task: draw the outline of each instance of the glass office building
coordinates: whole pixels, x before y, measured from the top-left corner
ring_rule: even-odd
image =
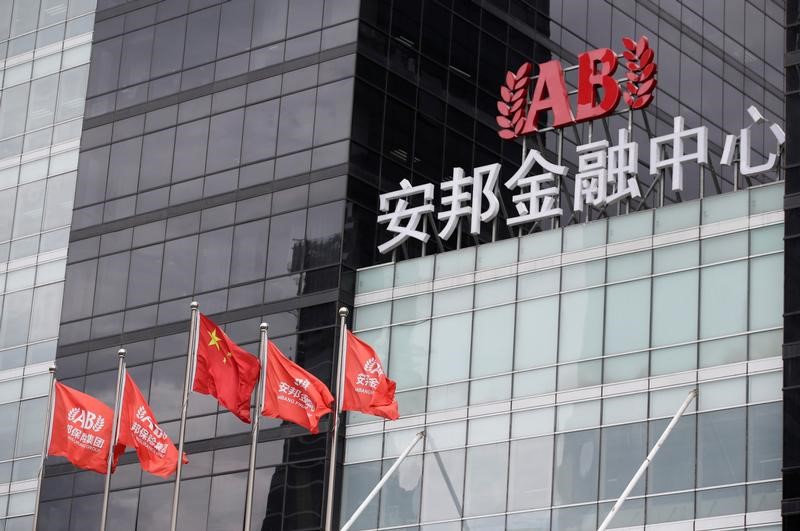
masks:
[[[71,221],[55,227],[68,243],[62,303],[37,305],[37,283],[22,289],[33,302],[29,313],[4,313],[1,317],[34,329],[43,307],[61,323],[48,332],[49,357],[13,350],[30,339],[0,347],[30,360],[49,361],[57,334],[57,378],[112,404],[117,348],[128,348],[128,367],[166,431],[176,439],[191,301],[253,353],[262,319],[279,348],[328,384],[333,379],[337,307],[356,305],[352,325],[381,350],[398,385],[403,418],[394,424],[352,415],[340,443],[336,522],[345,520],[358,498],[417,429],[430,426],[425,442],[358,525],[361,529],[591,529],[688,387],[700,385],[701,398],[674,437],[692,455],[681,474],[656,466],[618,520],[629,525],[731,525],[734,529],[779,523],[781,184],[786,156],[779,170],[748,178],[721,164],[726,133],[737,134],[751,123],[745,108],[753,104],[770,122],[784,124],[785,21],[797,16],[779,0],[690,1],[484,0],[97,0]],[[631,116],[631,137],[643,147],[648,139],[672,131],[673,117],[684,116],[688,128],[707,125],[709,164],[686,164],[682,194],[651,175],[641,146],[638,177],[643,197],[611,208],[571,209],[577,145],[628,125],[627,113],[568,128],[561,147],[556,132],[503,141],[497,134],[497,98],[507,71],[547,61],[576,65],[578,54],[600,46],[622,51],[621,37],[648,36],[658,68],[655,101]],[[500,161],[502,183],[519,167],[525,144],[570,168],[558,194],[565,213],[551,222],[509,229],[512,192],[501,187],[502,209],[495,224],[379,254],[377,246],[389,238],[377,221],[379,195],[397,189],[404,178],[414,185],[435,184],[435,204],[441,201],[439,184],[452,178],[454,167],[471,168]],[[210,398],[192,394],[179,529],[241,530],[250,430]],[[261,419],[253,528],[292,531],[322,529],[327,462],[332,442],[324,421],[319,436],[273,419]],[[98,526],[103,477],[49,459],[42,493],[40,529],[75,530]],[[166,529],[173,483],[142,473],[132,454],[125,455],[112,479],[109,525],[120,529]],[[752,156],[758,162],[775,150],[769,132],[760,125],[752,127]],[[10,251],[33,235],[41,251],[54,209],[46,203],[40,231],[8,237]],[[704,452],[714,439],[729,443],[724,465],[718,453]],[[64,2],[42,0],[42,13]],[[568,89],[575,88],[575,72],[567,72]],[[525,459],[530,451],[550,459]]]
[[[390,375],[396,380],[402,419],[389,423],[354,414],[348,423],[342,515],[348,517],[395,458],[422,428],[427,434],[357,523],[359,529],[512,529],[596,529],[692,388],[700,392],[611,526],[634,529],[669,523],[657,529],[780,529],[781,473],[781,363],[783,264],[783,187],[780,183],[478,246],[360,270],[357,279],[355,330],[382,353]]]
[[[340,300],[340,265],[355,244],[343,238],[347,221],[346,184],[359,4],[352,1],[167,0],[130,2],[99,0],[97,9],[74,205],[57,360],[57,378],[112,405],[118,347],[126,346],[129,372],[148,399],[162,427],[176,440],[188,334],[189,304],[192,299],[239,344],[255,353],[260,321],[269,321],[271,338],[287,354],[328,383],[334,352],[336,310]],[[250,429],[208,396],[191,395],[186,449],[191,463],[185,469],[179,520],[179,529],[241,529]],[[272,419],[261,422],[254,529],[315,529],[320,527],[327,438]],[[98,528],[103,477],[54,458],[49,460],[42,495],[40,529],[82,529]],[[113,476],[108,526],[115,529],[167,529],[169,524],[173,482],[142,473],[134,454],[127,454]]]
[[[0,427],[0,528],[11,530],[31,529],[46,410],[50,367],[55,359],[81,129],[89,67],[95,0],[0,0]]]

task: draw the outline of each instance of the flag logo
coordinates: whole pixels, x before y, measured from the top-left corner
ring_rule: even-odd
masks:
[[[102,415],[98,415],[92,412],[75,406],[74,408],[70,409],[67,416],[68,421],[74,424],[79,424],[83,430],[91,430],[95,432],[101,431],[105,425],[105,420]]]
[[[313,375],[285,357],[271,340],[267,345],[268,350],[266,375],[263,393],[263,405],[261,411],[262,415],[278,418],[303,426],[312,433],[318,433],[318,427],[319,419],[330,411],[329,404],[334,401],[326,386]]]
[[[369,374],[377,374],[377,376],[383,375],[383,371],[380,363],[374,356],[365,362],[364,367],[364,371]]]
[[[136,418],[144,423],[146,423],[149,428],[150,432],[155,438],[159,439],[163,439],[165,436],[165,434],[158,424],[154,422],[150,415],[148,415],[146,408],[143,406],[139,406],[136,413]]]
[[[347,330],[346,347],[346,360],[342,407],[342,411],[358,411],[368,414],[381,416],[394,421],[399,417],[398,406],[394,397],[396,384],[386,376],[379,358],[374,349],[351,332]]]

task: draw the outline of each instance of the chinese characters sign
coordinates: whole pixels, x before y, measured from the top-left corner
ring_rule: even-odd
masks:
[[[454,168],[452,179],[440,183],[441,195],[439,212],[434,206],[434,184],[428,183],[414,186],[406,179],[400,182],[401,189],[380,195],[378,223],[385,224],[392,237],[378,247],[379,253],[388,253],[410,238],[425,242],[431,237],[421,222],[424,216],[433,215],[445,224],[437,236],[444,241],[450,238],[456,230],[461,217],[469,219],[469,234],[479,235],[481,223],[495,219],[501,209],[497,189],[501,167],[499,163],[473,168],[472,175],[466,175],[462,168]],[[637,178],[639,151],[638,143],[630,139],[628,129],[619,129],[615,146],[605,139],[576,146],[578,166],[574,177],[573,212],[582,212],[586,205],[600,207],[611,205],[623,199],[642,197]],[[549,161],[539,150],[530,149],[520,167],[502,184],[513,193],[512,198],[516,212],[509,212],[505,223],[511,227],[563,215],[563,210],[558,203],[560,195],[557,179],[567,176],[568,167]],[[649,174],[658,175],[664,170],[670,170],[672,192],[684,190],[683,165],[687,163],[708,165],[708,129],[704,126],[687,129],[683,117],[674,117],[672,131],[664,135],[649,139]],[[773,138],[775,148],[760,165],[751,161],[751,126],[765,122],[764,116],[752,105],[747,111],[754,123],[741,129],[738,135],[727,135],[721,161],[722,166],[735,165],[734,154],[737,143],[739,155],[738,168],[741,175],[750,176],[770,171],[776,167],[781,146],[785,143],[785,133],[778,124],[770,124],[768,130]]]

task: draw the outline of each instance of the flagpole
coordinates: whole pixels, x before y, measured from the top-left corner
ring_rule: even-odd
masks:
[[[105,478],[103,499],[102,504],[101,522],[100,531],[105,531],[108,509],[109,495],[113,461],[114,461],[114,452],[117,441],[119,428],[119,421],[122,401],[121,392],[123,385],[125,366],[126,349],[122,348],[118,350],[118,368],[115,399],[115,404],[112,428],[112,435],[108,450],[107,466]]]
[[[335,478],[339,427],[340,423],[340,416],[343,398],[344,380],[344,372],[346,353],[346,344],[347,338],[346,319],[349,312],[346,307],[341,307],[338,312],[340,320],[339,350],[336,376],[337,382],[335,400],[335,407],[331,417],[332,429],[330,459],[328,475],[325,526],[325,531],[333,531],[334,497]]]
[[[170,531],[176,531],[180,490],[184,450],[184,444],[190,382],[193,364],[196,353],[198,328],[197,324],[199,312],[199,303],[193,300],[190,305],[191,310],[190,327],[185,374],[184,380],[178,443],[178,457],[172,503]]]
[[[37,489],[36,493],[34,509],[33,523],[32,530],[36,531],[39,513],[39,506],[44,472],[45,462],[48,451],[50,434],[52,425],[52,415],[54,395],[55,375],[55,365],[49,368],[50,379],[49,392],[46,421],[44,431],[42,447],[41,463],[38,475]]]
[[[598,529],[598,531],[605,531],[610,524],[612,520],[635,486],[638,481],[645,472],[653,459],[677,423],[691,403],[698,395],[697,389],[692,389],[658,440],[620,496]]]
[[[413,440],[401,454],[372,490],[342,527],[340,531],[348,531],[362,513],[392,475],[402,463],[421,439],[426,435],[424,430],[417,434]]]
[[[261,322],[260,330],[259,360],[261,364],[261,375],[257,387],[257,395],[255,401],[255,410],[252,416],[252,427],[246,499],[244,531],[250,531],[251,527],[252,509],[256,460],[259,426],[259,421],[262,407],[264,391],[266,371],[266,362],[268,338],[268,324]]]

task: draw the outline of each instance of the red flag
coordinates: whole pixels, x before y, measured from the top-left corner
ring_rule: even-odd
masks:
[[[106,474],[108,455],[112,436],[113,410],[95,398],[56,381],[52,418],[51,437],[48,453],[49,455],[65,457],[78,468],[92,470],[102,474]],[[112,472],[116,465],[115,455]]]
[[[241,348],[235,343],[212,321],[200,313],[195,375],[193,385],[194,391],[216,397],[221,404],[244,422],[250,423],[251,419],[250,407],[252,392],[259,378],[260,364],[257,358]]]
[[[312,433],[318,433],[318,427],[319,419],[331,411],[330,406],[333,401],[333,397],[327,387],[313,375],[285,357],[281,351],[270,341],[268,345],[264,404],[261,415],[283,419],[305,427]]]
[[[391,420],[399,418],[398,406],[395,396],[396,383],[385,375],[380,360],[372,347],[347,330],[346,363],[344,385],[343,411],[358,411],[367,414],[381,416]]]
[[[130,375],[126,373],[126,378],[120,415],[118,446],[130,446],[136,450],[142,469],[151,473],[165,478],[175,472],[177,464],[178,451],[166,433],[160,428],[150,407]],[[184,463],[189,463],[184,453]]]

